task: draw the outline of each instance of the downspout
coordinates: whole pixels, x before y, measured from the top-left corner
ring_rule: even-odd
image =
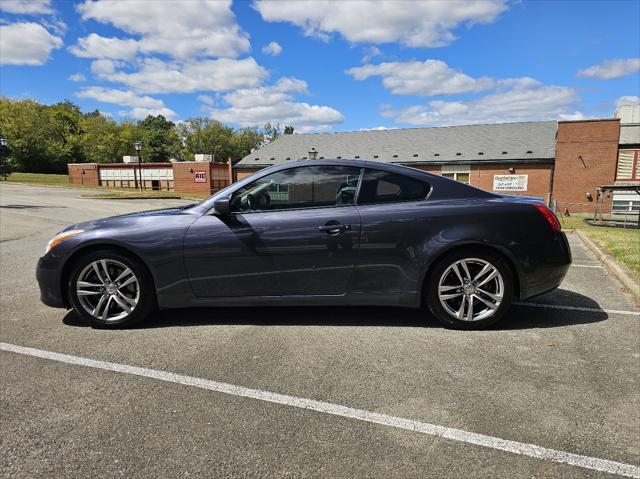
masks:
[[[553,195],[554,178],[555,172],[555,163],[557,160],[557,153],[558,131],[558,124],[556,121],[555,148],[553,161],[551,165],[549,183],[549,188],[547,198],[547,206],[551,208],[551,203]],[[557,208],[557,203],[555,209]]]

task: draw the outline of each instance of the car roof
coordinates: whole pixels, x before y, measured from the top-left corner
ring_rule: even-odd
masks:
[[[389,171],[394,171],[400,174],[427,177],[440,176],[419,169],[403,165],[379,162],[367,160],[353,159],[323,159],[321,160],[297,160],[286,163],[282,163],[264,168],[258,171],[267,171],[272,172],[292,168],[304,166],[351,166],[361,168],[368,168]]]

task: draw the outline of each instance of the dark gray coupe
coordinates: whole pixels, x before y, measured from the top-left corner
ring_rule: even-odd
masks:
[[[293,162],[265,169],[192,206],[112,217],[69,226],[52,239],[36,270],[43,302],[51,307],[72,308],[94,326],[111,327],[135,324],[157,309],[200,306],[381,305],[428,309],[444,326],[479,330],[503,318],[514,298],[525,299],[558,287],[572,262],[569,246],[555,214],[535,199],[490,193],[455,181],[407,167],[355,160]]]

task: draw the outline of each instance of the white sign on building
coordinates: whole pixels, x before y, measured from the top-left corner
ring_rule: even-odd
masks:
[[[528,187],[528,175],[494,175],[493,186],[493,191],[526,191]]]

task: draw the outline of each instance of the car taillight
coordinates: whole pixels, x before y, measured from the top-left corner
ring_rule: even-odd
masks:
[[[561,231],[561,225],[555,214],[547,207],[542,203],[531,203],[544,217],[552,228],[555,233]]]

